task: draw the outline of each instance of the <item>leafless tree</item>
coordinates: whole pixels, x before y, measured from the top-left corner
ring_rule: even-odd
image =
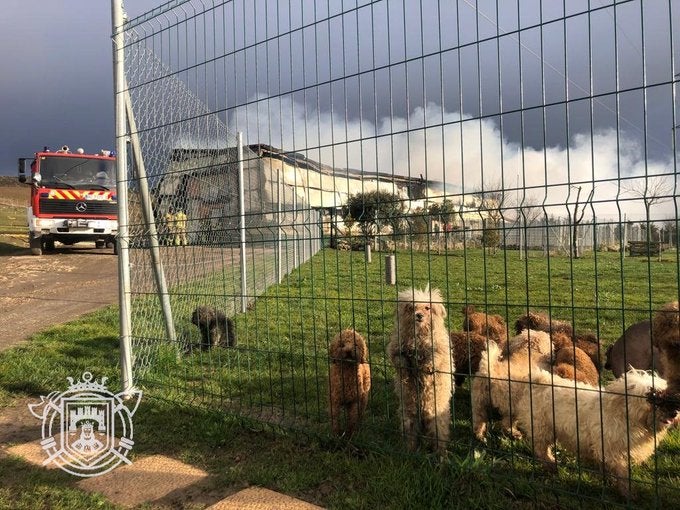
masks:
[[[623,183],[621,187],[624,191],[643,200],[646,216],[646,221],[650,220],[650,212],[653,205],[662,203],[668,201],[672,198],[674,189],[674,182],[667,176],[655,176],[653,177],[646,177],[643,179],[637,179]]]
[[[525,197],[521,202],[516,205],[517,215],[516,225],[520,234],[519,233],[518,245],[520,257],[522,259],[525,253],[525,245],[530,243],[528,226],[529,227],[533,226],[541,216],[545,214],[543,207],[539,204],[535,197],[531,196],[529,197]]]
[[[642,199],[645,207],[645,222],[648,227],[644,229],[646,233],[646,242],[649,244],[652,240],[652,236],[651,209],[653,205],[663,203],[668,201],[672,198],[674,191],[674,181],[667,176],[658,176],[648,177],[646,176],[642,179],[637,179],[626,182],[620,186],[624,191],[634,196]],[[661,249],[659,249],[659,260],[661,257]]]
[[[534,224],[544,213],[543,207],[540,203],[539,199],[534,195],[524,195],[521,197],[513,196],[512,192],[506,197],[505,201],[508,210],[515,210],[517,218],[516,220],[518,225],[524,225],[526,226]]]
[[[677,241],[678,224],[678,220],[670,218],[663,222],[663,240],[667,245],[674,246]]]
[[[529,226],[535,224],[540,217],[544,215],[544,211],[542,206],[531,201],[526,204],[521,206],[521,214],[524,218],[524,224]]]
[[[575,186],[577,191],[573,214],[571,220],[572,229],[571,252],[573,258],[580,258],[580,253],[578,245],[578,228],[583,219],[586,207],[592,200],[594,193],[594,188],[591,189],[587,199],[581,204],[580,199],[582,188],[581,186]]]

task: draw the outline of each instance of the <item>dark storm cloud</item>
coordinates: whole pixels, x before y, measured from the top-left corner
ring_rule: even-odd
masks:
[[[218,5],[205,23],[179,23],[149,43],[167,59],[164,63],[192,86],[210,108],[222,110],[236,120],[239,109],[269,101],[283,101],[297,111],[316,116],[315,125],[332,125],[335,133],[370,125],[373,133],[385,133],[403,123],[404,129],[481,117],[492,132],[512,146],[564,148],[578,136],[592,137],[601,130],[614,129],[641,147],[643,155],[666,160],[672,148],[671,129],[673,124],[672,67],[671,29],[678,26],[678,12],[668,13],[668,2],[613,2],[605,0],[558,2],[531,0],[479,0],[361,3],[344,13],[336,2],[242,0]],[[0,84],[3,115],[0,150],[0,171],[13,174],[16,159],[45,145],[58,146],[64,143],[94,151],[113,144],[113,116],[109,1],[78,0],[62,3],[8,0],[0,24],[0,44],[18,49],[2,56],[5,72]],[[214,29],[212,57],[219,57],[215,72],[192,61],[192,44]],[[163,3],[144,0],[127,2],[126,9],[131,18]],[[271,124],[250,131],[250,143],[267,142],[263,133],[272,132],[271,119],[263,119]],[[277,119],[279,132],[290,119]],[[183,7],[171,21],[182,20]],[[356,129],[359,138],[372,131]],[[179,39],[183,51],[173,53]]]
[[[0,18],[0,64],[3,71],[0,80],[0,175],[15,175],[17,158],[30,156],[45,145],[55,148],[65,144],[93,152],[114,146],[113,95],[111,29],[111,3],[106,0],[69,0],[62,2],[39,0],[3,0]],[[129,0],[125,6],[129,14],[139,15],[161,2],[146,0]]]

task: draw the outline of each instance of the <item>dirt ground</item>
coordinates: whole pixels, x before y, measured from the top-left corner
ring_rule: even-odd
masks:
[[[33,334],[52,325],[63,323],[107,305],[117,303],[118,297],[117,257],[113,255],[112,249],[95,249],[94,243],[79,243],[71,247],[63,246],[58,243],[56,252],[33,257],[28,250],[25,208],[30,198],[30,187],[19,184],[15,177],[0,177],[0,351],[14,345]]]
[[[95,249],[93,243],[83,243],[68,247],[58,246],[54,253],[37,256],[31,256],[27,248],[8,255],[0,256],[0,351],[15,345],[33,334],[52,325],[63,323],[107,305],[118,303],[118,289],[117,258],[111,249]]]

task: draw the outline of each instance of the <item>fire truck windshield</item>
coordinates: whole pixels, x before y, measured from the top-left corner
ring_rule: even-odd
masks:
[[[77,158],[40,156],[38,169],[40,173],[42,186],[58,188],[83,189],[101,189],[110,190],[116,188],[115,171],[115,162],[111,160],[106,160],[91,158]]]

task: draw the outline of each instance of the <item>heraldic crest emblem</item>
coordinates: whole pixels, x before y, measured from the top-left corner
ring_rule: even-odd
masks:
[[[31,414],[42,421],[42,438],[41,445],[48,457],[43,461],[43,465],[53,463],[63,470],[77,476],[86,477],[98,476],[110,471],[122,463],[131,464],[127,456],[134,444],[132,418],[141,400],[142,393],[138,390],[126,393],[113,394],[105,385],[107,378],[103,377],[99,383],[90,372],[84,372],[81,380],[76,382],[72,377],[66,377],[71,385],[63,392],[51,392],[47,397],[41,396],[41,402],[28,405]]]

